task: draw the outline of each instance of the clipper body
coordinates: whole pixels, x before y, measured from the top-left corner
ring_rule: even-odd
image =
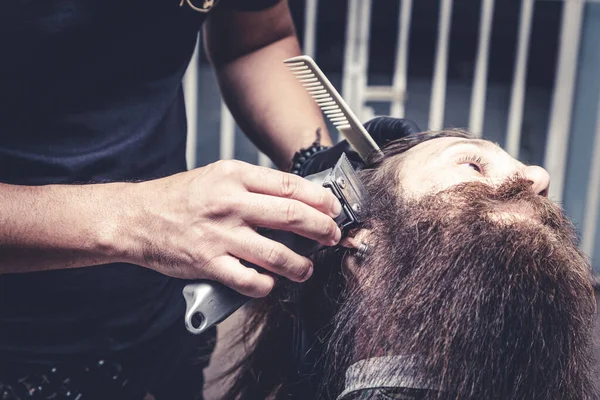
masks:
[[[220,323],[251,299],[217,282],[205,280],[186,285],[183,292],[186,303],[185,324],[188,331],[194,334],[201,334],[216,324]],[[363,221],[365,206],[364,202],[366,193],[354,169],[344,153],[333,168],[305,178],[330,189],[340,202],[342,206],[342,211],[339,216],[334,219],[342,231],[343,236],[353,227]],[[306,256],[313,254],[324,247],[317,242],[298,235],[291,232],[267,229],[260,229],[257,231],[264,236],[281,243],[297,253]],[[261,270],[261,268],[248,263],[243,264]]]

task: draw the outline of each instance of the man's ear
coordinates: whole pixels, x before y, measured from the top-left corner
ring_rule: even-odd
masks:
[[[369,239],[372,238],[371,231],[367,229],[357,229],[357,230],[349,232],[349,234],[339,242],[340,246],[348,249],[348,253],[344,260],[344,266],[347,270],[356,275],[357,270],[360,266],[364,257],[364,253],[369,251],[372,247],[370,243]],[[362,256],[359,252],[363,252]]]

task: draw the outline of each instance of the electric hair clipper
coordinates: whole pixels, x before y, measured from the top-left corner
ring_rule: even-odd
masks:
[[[312,59],[307,56],[299,56],[284,61],[291,72],[313,98],[322,111],[366,163],[373,155],[382,155],[381,149],[365,129],[337,91]],[[211,281],[200,281],[200,282],[188,284],[183,291],[187,307],[185,318],[186,327],[191,333],[200,334],[216,324],[221,322],[251,299],[217,282]],[[333,168],[305,178],[329,188],[342,204],[342,211],[335,220],[342,232],[342,237],[354,226],[363,221],[366,192],[345,154],[343,154]],[[324,247],[316,242],[290,232],[264,229],[258,229],[259,233],[286,246],[297,253],[306,256],[313,254]],[[246,265],[260,270],[260,267],[243,262]]]
[[[205,280],[186,285],[183,292],[186,303],[185,324],[189,332],[196,334],[201,334],[212,326],[221,322],[246,303],[252,299],[243,295],[218,282]],[[365,207],[364,202],[365,191],[354,169],[348,160],[345,154],[342,154],[336,165],[332,168],[306,178],[331,190],[341,203],[343,211],[334,219],[342,232],[342,236],[359,223],[363,221]],[[281,243],[297,253],[306,256],[310,256],[326,246],[291,232],[267,229],[258,229],[259,233],[266,237]],[[260,267],[247,263],[243,263],[247,266],[261,270]]]

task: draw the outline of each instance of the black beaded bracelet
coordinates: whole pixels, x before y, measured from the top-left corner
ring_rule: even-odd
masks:
[[[320,144],[321,138],[321,131],[319,127],[316,132],[318,138],[313,142],[311,146],[304,148],[300,150],[294,154],[289,172],[293,174],[300,175],[301,170],[305,162],[313,155],[325,149],[329,148],[329,146],[324,146]]]

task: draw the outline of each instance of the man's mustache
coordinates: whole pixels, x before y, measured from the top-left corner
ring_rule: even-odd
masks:
[[[442,207],[441,203],[436,205],[435,198],[441,199],[445,206],[453,208],[464,218],[470,216],[498,222],[518,222],[531,221],[540,223],[554,230],[561,229],[571,225],[561,208],[555,203],[546,197],[539,195],[533,191],[531,182],[519,176],[515,176],[506,180],[499,185],[494,186],[483,182],[466,182],[432,195],[432,199],[420,203],[434,207]],[[445,211],[452,213],[451,208]]]

